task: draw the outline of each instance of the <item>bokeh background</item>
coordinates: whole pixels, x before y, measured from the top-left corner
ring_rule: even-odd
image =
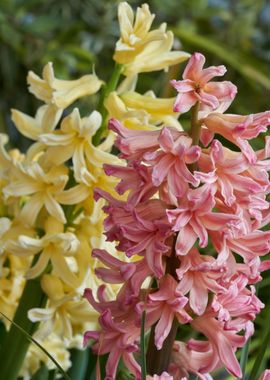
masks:
[[[105,80],[109,76],[113,66],[112,57],[114,46],[119,34],[117,19],[117,6],[120,1],[102,0],[0,0],[0,131],[10,134],[12,145],[24,149],[27,145],[27,141],[15,131],[10,118],[10,108],[16,108],[31,115],[35,113],[38,101],[27,92],[26,73],[31,69],[40,75],[43,66],[49,61],[53,61],[56,74],[59,78],[75,78],[95,70],[98,75]],[[239,95],[231,111],[244,114],[259,112],[269,108],[270,90],[270,0],[151,0],[149,4],[152,12],[156,14],[155,23],[166,22],[176,35],[175,48],[182,48],[188,52],[199,51],[206,55],[209,64],[225,64],[229,69],[225,79],[232,80],[239,87]],[[169,75],[179,77],[181,68],[174,68],[170,74],[158,73],[141,76],[139,87],[141,91],[151,88],[160,96],[168,96],[174,93],[167,84]],[[130,0],[130,4],[135,7],[144,2]],[[94,108],[96,104],[84,104],[85,109]]]

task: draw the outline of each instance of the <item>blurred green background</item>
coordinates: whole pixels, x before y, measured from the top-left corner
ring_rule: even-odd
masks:
[[[27,92],[26,75],[30,69],[41,75],[42,67],[49,61],[53,61],[56,74],[59,78],[75,78],[92,71],[93,65],[98,76],[106,80],[113,67],[112,57],[114,46],[119,34],[117,18],[117,9],[118,1],[98,0],[0,0],[0,131],[9,133],[12,144],[23,149],[27,142],[17,134],[10,119],[10,108],[16,108],[34,116],[39,102]],[[166,22],[176,35],[175,48],[182,48],[189,52],[200,51],[206,55],[208,64],[225,64],[229,71],[225,79],[231,80],[239,87],[239,96],[230,111],[240,113],[255,113],[269,108],[270,80],[270,2],[261,0],[152,0],[149,3],[151,11],[156,14],[155,25]],[[140,92],[153,88],[158,95],[165,95],[162,85],[166,77],[160,72],[145,76],[140,82]],[[130,1],[131,5],[135,7],[144,2]]]

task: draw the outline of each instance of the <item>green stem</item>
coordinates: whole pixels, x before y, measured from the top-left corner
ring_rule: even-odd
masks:
[[[101,126],[97,131],[93,138],[93,143],[96,147],[100,142],[101,138],[102,138],[107,126],[107,122],[108,112],[104,105],[104,102],[111,92],[115,90],[119,80],[121,74],[123,69],[123,65],[117,64],[116,62],[114,70],[110,79],[108,83],[104,86],[102,91],[101,94],[98,106],[98,110],[101,114],[102,118],[102,122]]]
[[[161,350],[157,350],[154,342],[155,330],[155,325],[152,327],[150,335],[149,344],[149,348],[147,354],[147,367],[149,375],[155,375],[153,374],[161,375],[165,370],[166,372],[170,363],[172,349],[175,339],[177,331],[179,325],[178,320],[174,319],[170,332],[168,336],[164,342]]]
[[[174,341],[177,333],[178,325],[178,321],[174,319],[171,330],[168,336],[164,342],[161,350],[157,350],[154,341],[155,330],[155,326],[152,326],[150,336],[147,355],[147,366],[148,372],[152,375],[156,374],[160,375],[164,371],[166,371],[169,365],[172,350]],[[199,143],[201,129],[201,125],[198,116],[200,105],[198,101],[192,109],[191,120],[191,126],[189,134],[192,139],[192,145],[198,145]],[[179,261],[176,255],[174,248],[171,255],[167,260],[166,267],[166,273],[172,275],[177,281],[176,269],[179,265]],[[189,165],[189,169],[193,172],[196,168],[196,163]],[[175,247],[177,236],[174,237],[173,247]]]
[[[176,337],[177,330],[179,325],[178,321],[174,318],[170,332],[163,344],[162,349],[158,350],[155,344],[155,324],[151,329],[148,347],[147,356],[147,369],[149,374],[153,375],[155,374],[160,375],[163,371],[167,371],[170,362],[173,345]],[[168,257],[166,265],[166,273],[172,275],[176,280],[177,278],[176,270],[179,265],[179,261],[175,254],[175,250],[173,249],[170,257]],[[176,234],[172,243],[174,248],[177,236]]]
[[[20,369],[22,365],[29,346],[31,342],[27,338],[22,332],[18,330],[16,326],[12,324],[8,333],[7,334],[0,351],[0,364],[1,378],[7,380],[17,380]],[[30,309],[34,307],[44,307],[47,299],[46,295],[44,294],[40,284],[40,279],[37,278],[32,280],[27,281],[13,320],[17,324],[30,335],[32,336],[38,327],[38,323],[33,323],[28,319],[27,314]]]

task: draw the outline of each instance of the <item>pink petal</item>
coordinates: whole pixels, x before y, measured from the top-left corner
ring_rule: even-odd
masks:
[[[177,96],[174,105],[173,111],[176,112],[184,113],[189,111],[192,106],[197,102],[197,98],[194,93],[195,92],[190,92],[188,93],[183,93],[185,94],[179,93]]]
[[[181,80],[179,81],[173,80],[170,82],[173,87],[179,92],[183,93],[193,91],[195,86],[194,81],[188,79],[186,80]]]
[[[175,249],[176,247],[176,254],[179,255],[186,255],[193,246],[195,243],[197,239],[197,237],[192,228],[188,225],[187,225],[183,228],[182,228],[178,234]]]
[[[170,308],[165,306],[163,309],[161,317],[155,329],[155,345],[159,351],[162,347],[164,341],[167,337],[168,336],[171,329],[172,324],[174,316],[175,315],[171,312]]]
[[[203,65],[204,67],[205,62],[205,58],[201,53],[195,52],[191,57],[184,71],[183,76],[184,79],[190,79],[196,82],[198,81],[201,76]]]
[[[211,66],[207,68],[202,70],[200,77],[200,84],[201,86],[205,86],[207,82],[208,82],[213,78],[217,76],[223,76],[226,72],[227,70],[225,66],[223,65],[219,65],[221,66]],[[214,83],[216,82],[212,82],[210,83]]]
[[[198,315],[202,315],[204,312],[206,308],[208,301],[208,290],[202,285],[204,284],[195,280],[194,283],[190,291],[190,295],[189,300],[190,306],[194,312]]]

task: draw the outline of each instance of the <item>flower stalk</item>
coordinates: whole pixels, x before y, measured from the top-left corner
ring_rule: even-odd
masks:
[[[108,120],[107,121],[108,116],[108,112],[104,105],[104,100],[108,97],[110,93],[116,89],[119,79],[123,70],[123,65],[116,63],[113,72],[109,81],[103,88],[100,96],[99,103],[97,108],[100,113],[102,117],[102,123],[100,127],[97,131],[93,138],[93,143],[96,147],[99,144],[102,137],[106,129]]]
[[[162,349],[158,350],[155,344],[154,338],[156,325],[152,326],[150,336],[149,344],[148,348],[147,357],[148,372],[153,375],[156,374],[161,374],[165,371],[167,371],[169,365],[174,341],[176,337],[177,331],[179,324],[176,319],[174,319],[171,330],[168,336],[165,340]],[[198,145],[200,136],[200,131],[201,127],[198,116],[199,111],[200,107],[200,102],[198,102],[192,107],[191,114],[191,126],[189,134],[192,139],[193,145]],[[179,261],[176,256],[175,249],[176,237],[173,241],[173,245],[172,254],[167,260],[166,267],[166,273],[170,274],[177,280],[176,270],[179,266]],[[193,172],[195,168],[196,163],[190,164],[189,169]]]
[[[149,346],[147,356],[147,367],[149,375],[155,375],[153,374],[161,375],[165,371],[167,371],[170,363],[171,355],[173,344],[175,340],[177,331],[179,325],[178,320],[174,319],[170,332],[168,336],[164,342],[161,350],[157,350],[154,339],[155,335],[155,329],[156,325],[153,326],[151,330],[149,342]]]
[[[177,331],[179,324],[175,317],[173,321],[172,327],[168,336],[165,340],[161,349],[159,351],[155,344],[155,332],[156,324],[151,328],[150,337],[148,346],[147,357],[147,365],[148,373],[152,375],[157,374],[162,374],[162,372],[167,371],[170,362],[173,345],[176,337]],[[166,267],[166,273],[172,275],[177,280],[176,270],[179,265],[179,261],[176,256],[175,251],[176,235],[173,240],[172,247],[173,247],[171,256],[167,258]]]

